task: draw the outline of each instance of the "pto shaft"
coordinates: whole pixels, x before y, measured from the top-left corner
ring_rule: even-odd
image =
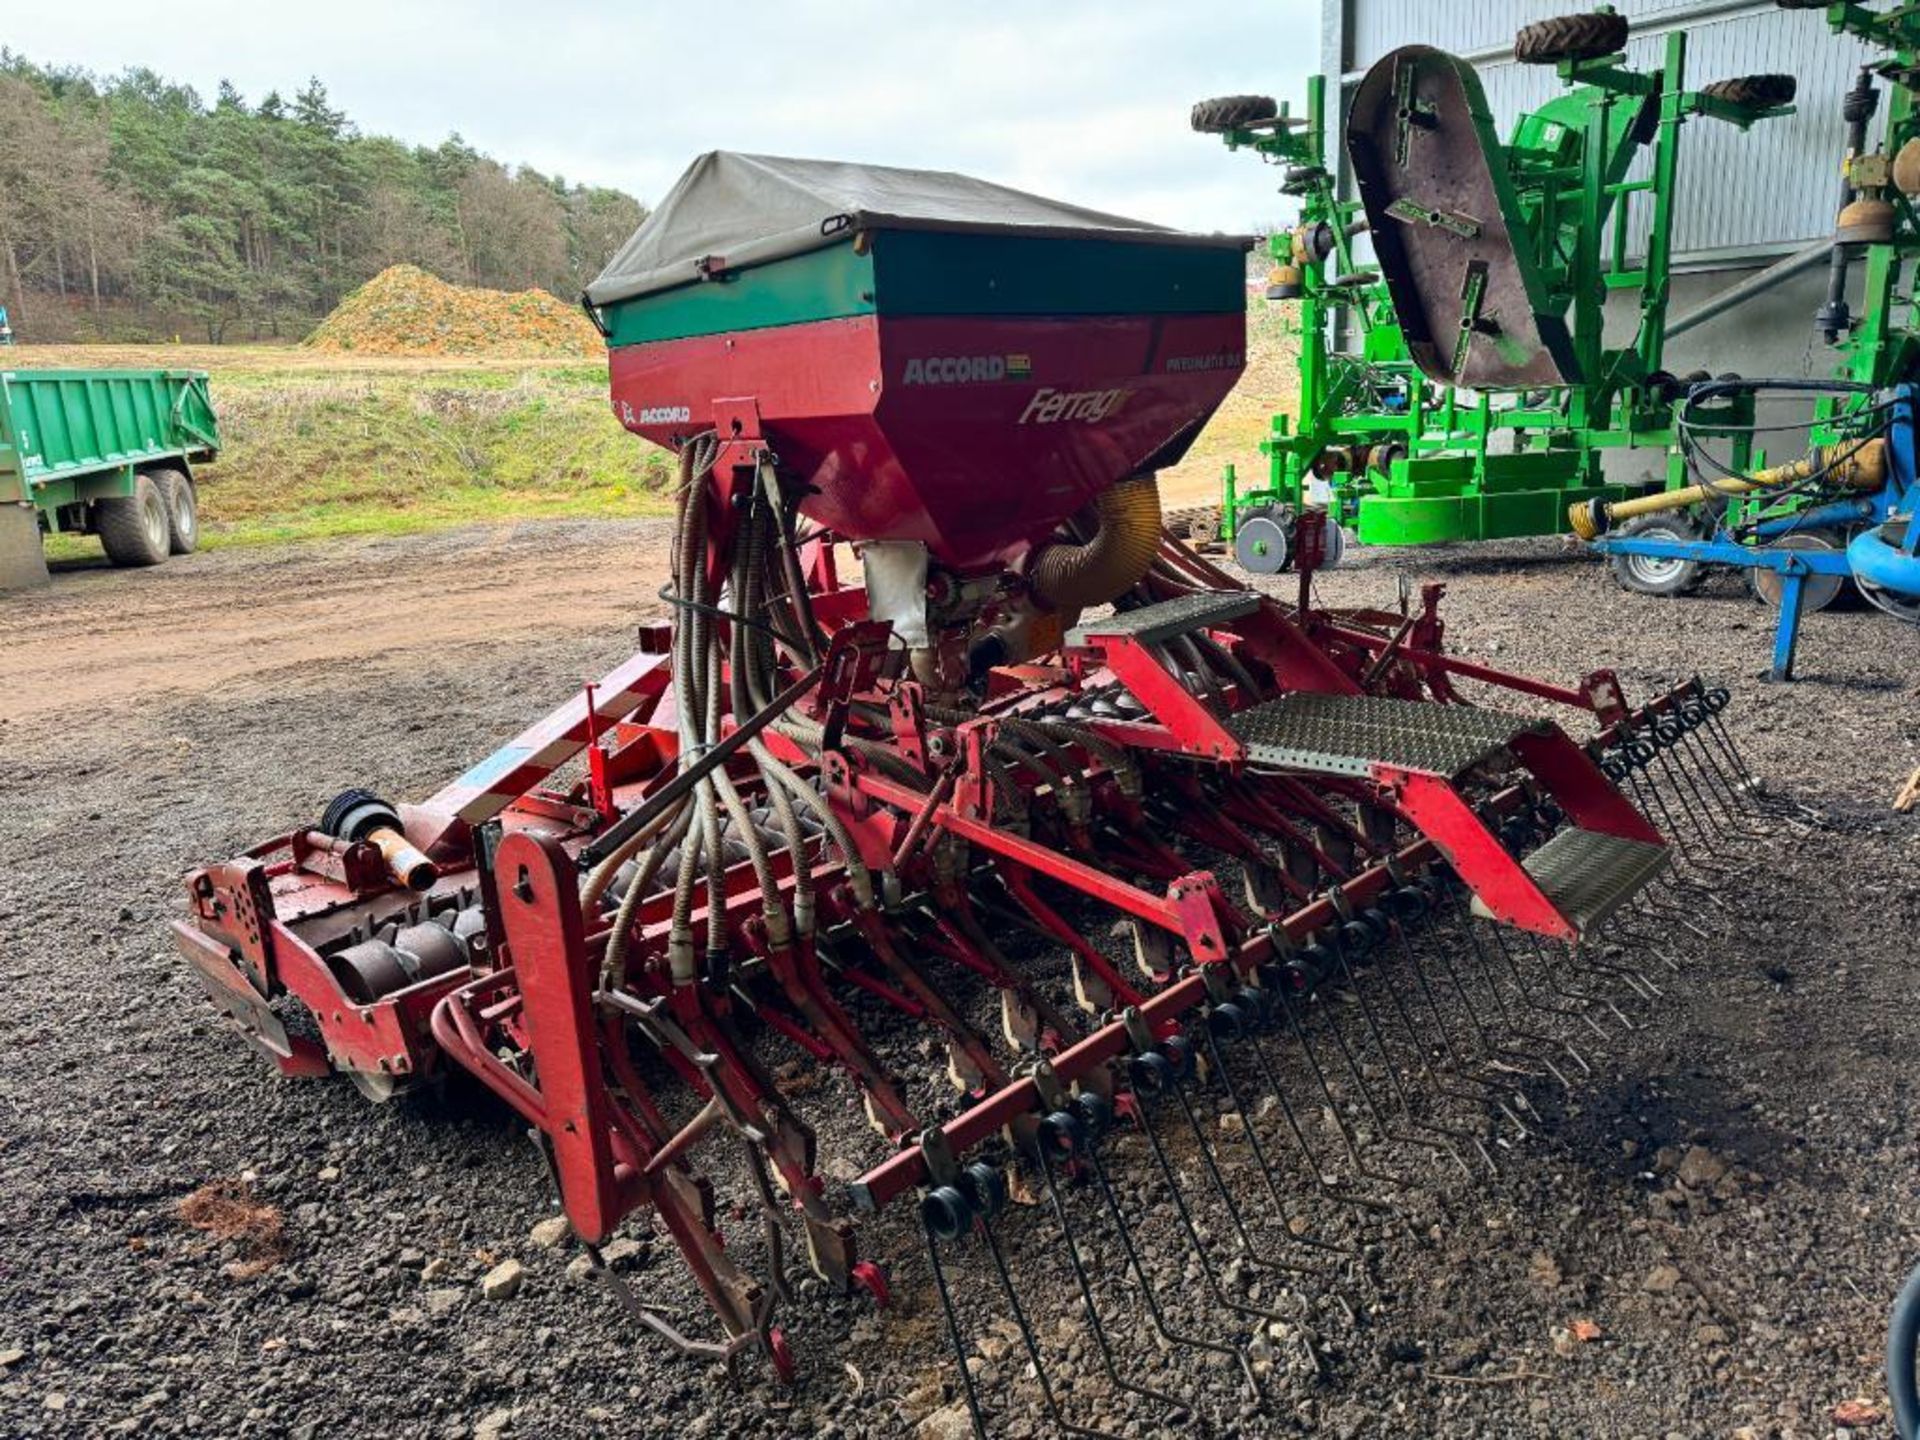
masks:
[[[1613,503],[1596,500],[1577,502],[1568,509],[1569,527],[1582,540],[1593,540],[1616,524],[1636,517],[1681,509],[1728,496],[1781,488],[1817,476],[1836,485],[1855,490],[1872,490],[1884,483],[1887,468],[1886,441],[1876,438],[1818,447],[1801,460],[1761,470],[1744,479],[1727,478],[1709,484],[1697,484]]]

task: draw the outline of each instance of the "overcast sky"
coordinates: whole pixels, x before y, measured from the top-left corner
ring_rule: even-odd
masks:
[[[1297,100],[1318,56],[1318,0],[1060,0],[968,5],[939,0],[736,0],[710,5],[659,0],[301,0],[87,0],[83,3],[10,4],[0,42],[42,63],[77,64],[108,73],[140,63],[211,96],[222,77],[253,101],[273,87],[289,96],[315,74],[362,129],[433,145],[453,131],[494,156],[657,200],[694,155],[713,148],[953,169],[1139,218],[1197,229],[1245,229],[1288,214],[1274,170],[1188,131],[1187,107],[1203,96],[1254,91]]]

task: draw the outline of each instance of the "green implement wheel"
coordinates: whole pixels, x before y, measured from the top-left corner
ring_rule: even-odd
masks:
[[[1276,118],[1278,111],[1276,102],[1272,97],[1256,95],[1234,95],[1203,100],[1193,105],[1190,118],[1192,128],[1195,132],[1218,134]]]
[[[1616,554],[1610,557],[1610,566],[1616,582],[1629,592],[1653,596],[1678,596],[1696,589],[1704,577],[1704,568],[1699,562],[1677,558],[1629,554]],[[1613,532],[1616,536],[1688,542],[1699,538],[1689,520],[1671,513],[1634,518]]]
[[[1242,568],[1254,574],[1269,575],[1284,571],[1290,557],[1290,539],[1288,531],[1274,516],[1271,511],[1262,510],[1257,512],[1243,512],[1237,521],[1234,542],[1235,558]]]
[[[1625,16],[1604,12],[1555,17],[1524,26],[1516,35],[1514,50],[1516,61],[1528,64],[1555,64],[1567,60],[1585,60],[1616,53],[1626,46],[1629,24]]]

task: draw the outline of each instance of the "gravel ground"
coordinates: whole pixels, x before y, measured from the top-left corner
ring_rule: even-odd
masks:
[[[373,1110],[343,1083],[279,1082],[219,1024],[165,938],[184,869],[272,835],[349,783],[420,794],[626,652],[627,623],[655,612],[665,532],[641,524],[552,526],[199,556],[144,574],[82,568],[0,610],[0,774],[13,797],[0,825],[0,1435],[944,1435],[959,1412],[918,1236],[895,1223],[868,1231],[868,1249],[896,1262],[890,1311],[806,1292],[784,1313],[808,1378],[784,1395],[752,1368],[739,1390],[636,1333],[598,1286],[567,1279],[570,1245],[542,1246],[530,1232],[552,1207],[535,1153],[498,1109],[459,1085]],[[1895,817],[1887,801],[1920,759],[1920,637],[1873,613],[1826,613],[1809,621],[1796,686],[1760,685],[1768,618],[1730,579],[1685,602],[1622,597],[1596,566],[1548,541],[1412,554],[1377,552],[1320,583],[1328,603],[1390,603],[1395,572],[1447,578],[1455,648],[1559,681],[1610,664],[1636,693],[1697,669],[1734,685],[1733,727],[1756,770],[1823,818],[1721,846],[1713,899],[1692,904],[1707,943],[1678,928],[1662,942],[1681,975],[1635,955],[1665,994],[1655,1001],[1612,990],[1636,1029],[1581,1043],[1593,1074],[1524,1089],[1552,1123],[1530,1141],[1458,1098],[1433,1113],[1500,1143],[1497,1174],[1468,1176],[1422,1150],[1385,1141],[1368,1154],[1404,1180],[1395,1215],[1367,1219],[1320,1198],[1289,1157],[1280,1178],[1293,1232],[1362,1250],[1310,1277],[1235,1272],[1228,1289],[1281,1315],[1264,1414],[1241,1406],[1230,1374],[1155,1346],[1137,1314],[1123,1314],[1113,1338],[1132,1377],[1178,1376],[1202,1397],[1197,1433],[1492,1436],[1825,1437],[1842,1402],[1877,1398],[1884,1305],[1920,1251],[1912,1162],[1920,1112],[1907,1070],[1913,936],[1920,933],[1920,815]],[[1115,1397],[1096,1371],[1057,1233],[1040,1210],[1005,1223],[1027,1304],[1078,1416],[1109,1415],[1130,1434],[1160,1434],[1153,1406]],[[977,1358],[1006,1434],[1047,1434],[977,1251],[958,1261]],[[1156,1284],[1197,1272],[1138,1137],[1116,1143],[1111,1169],[1142,1223]],[[648,1295],[678,1308],[688,1297],[669,1246],[642,1242],[625,1263]],[[1233,1187],[1260,1225],[1272,1222],[1241,1138],[1206,1113]],[[187,1199],[210,1184],[252,1196],[223,1237]],[[512,1298],[486,1299],[481,1277],[509,1257],[526,1269]],[[1182,1287],[1175,1320],[1225,1331]],[[1081,1230],[1109,1276],[1121,1263],[1098,1227]],[[1190,1179],[1197,1151],[1169,1146]]]

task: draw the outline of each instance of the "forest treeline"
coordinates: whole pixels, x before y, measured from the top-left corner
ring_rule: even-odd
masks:
[[[455,283],[510,289],[542,287],[571,300],[646,214],[639,201],[618,190],[574,183],[482,155],[455,134],[432,149],[360,132],[315,78],[290,99],[272,91],[252,104],[225,81],[210,104],[193,89],[139,68],[112,77],[42,66],[0,48],[0,289],[20,338],[149,338],[140,332],[186,326],[209,341],[298,335],[349,291],[392,263],[411,262]]]

